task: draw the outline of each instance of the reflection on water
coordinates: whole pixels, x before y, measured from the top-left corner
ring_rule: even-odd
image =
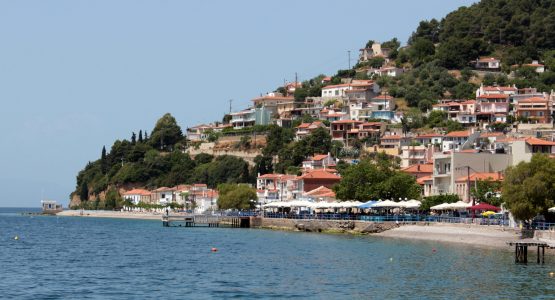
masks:
[[[555,271],[555,256],[546,256],[547,265],[514,265],[511,252],[425,242],[388,239],[366,236],[360,237],[262,230],[211,228],[163,228],[160,221],[78,218],[34,217],[0,213],[0,294],[5,297],[54,298],[60,297],[79,298],[149,298],[155,297],[178,298],[261,298],[265,297],[292,298],[473,298],[483,297],[517,298],[555,295],[555,278],[549,276],[549,272]],[[217,247],[219,252],[211,252],[211,247]],[[16,235],[21,238],[17,241],[12,238]]]

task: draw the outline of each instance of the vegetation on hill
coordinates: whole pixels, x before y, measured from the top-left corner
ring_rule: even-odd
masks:
[[[216,158],[202,154],[193,159],[188,154],[184,152],[186,141],[179,126],[175,120],[170,114],[165,114],[157,123],[150,137],[143,137],[142,131],[139,132],[138,140],[133,132],[131,140],[116,140],[108,153],[103,147],[100,159],[88,163],[84,169],[78,173],[76,189],[72,195],[78,195],[82,201],[97,199],[104,193],[115,187],[121,187],[127,185],[144,186],[148,188],[155,188],[165,186],[169,187],[181,184],[202,182],[213,188],[222,183],[249,183],[254,180],[247,164],[243,159],[232,156],[220,156]]]

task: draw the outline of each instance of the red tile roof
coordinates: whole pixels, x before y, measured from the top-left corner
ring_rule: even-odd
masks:
[[[337,175],[330,172],[326,170],[320,169],[316,169],[318,170],[313,170],[299,177],[302,179],[333,179],[340,180],[340,176]]]
[[[528,98],[521,100],[519,100],[518,103],[544,103],[548,100],[542,97],[530,97],[532,98]]]
[[[468,131],[453,131],[444,136],[447,137],[466,137],[470,136],[470,132]]]
[[[507,98],[510,96],[506,94],[484,94],[477,97],[479,99],[496,99]]]
[[[321,154],[319,155],[315,155],[313,158],[314,161],[317,161],[325,159],[329,156],[325,154]]]
[[[382,140],[389,139],[401,139],[401,136],[397,135],[383,135],[385,136],[381,137]]]
[[[336,196],[334,192],[330,189],[324,186],[321,186],[317,188],[312,190],[305,193],[305,195],[309,196],[324,197],[334,197]]]
[[[471,173],[469,177],[471,182],[472,181],[479,180],[477,181],[484,180],[501,181],[504,179],[504,175],[502,173],[498,172],[491,173],[485,172],[480,172],[476,173]],[[465,182],[468,180],[468,176],[462,176],[458,178],[457,178],[456,182]]]
[[[364,123],[362,121],[354,120],[336,120],[338,121],[333,121],[332,124],[360,124]]]
[[[143,189],[133,189],[124,193],[123,194],[124,196],[133,195],[140,195],[144,196],[151,195],[151,192],[147,190]]]
[[[555,146],[555,142],[545,140],[537,138],[532,137],[526,139],[526,143],[533,146]]]
[[[505,135],[501,132],[485,132],[480,134],[480,138],[495,137],[499,137]]]
[[[433,171],[433,164],[415,164],[408,167],[407,167],[400,170],[409,173],[432,173]]]
[[[432,175],[428,175],[430,176],[425,176],[421,177],[416,180],[419,185],[424,185],[426,182],[433,181]]]

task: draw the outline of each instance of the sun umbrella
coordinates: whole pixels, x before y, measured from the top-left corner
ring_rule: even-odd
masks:
[[[555,207],[552,207],[548,209],[548,212],[555,212]]]
[[[493,211],[485,211],[487,212],[483,212],[481,215],[485,217],[488,217],[492,215],[497,214]]]
[[[486,203],[482,203],[480,204],[468,207],[468,209],[475,211],[478,210],[489,211],[493,211],[497,212],[501,210],[500,208]]]
[[[375,204],[379,202],[377,201],[373,201],[372,200],[365,202],[358,206],[359,208],[364,209],[370,208]]]
[[[399,203],[400,202],[395,202],[390,200],[387,200],[379,202],[374,205],[373,204],[373,208],[396,208],[401,207]]]

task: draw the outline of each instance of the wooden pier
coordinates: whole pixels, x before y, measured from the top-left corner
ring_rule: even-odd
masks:
[[[537,240],[531,239],[524,239],[519,241],[510,242],[506,243],[510,246],[515,246],[515,263],[520,263],[524,264],[528,263],[528,247],[537,247],[537,254],[536,256],[538,264],[545,264],[545,248],[549,248],[551,249],[555,248],[554,246],[548,244],[548,243]]]
[[[232,216],[222,216],[200,215],[164,215],[162,218],[162,223],[164,227],[217,227],[240,228],[250,228],[250,217]]]

